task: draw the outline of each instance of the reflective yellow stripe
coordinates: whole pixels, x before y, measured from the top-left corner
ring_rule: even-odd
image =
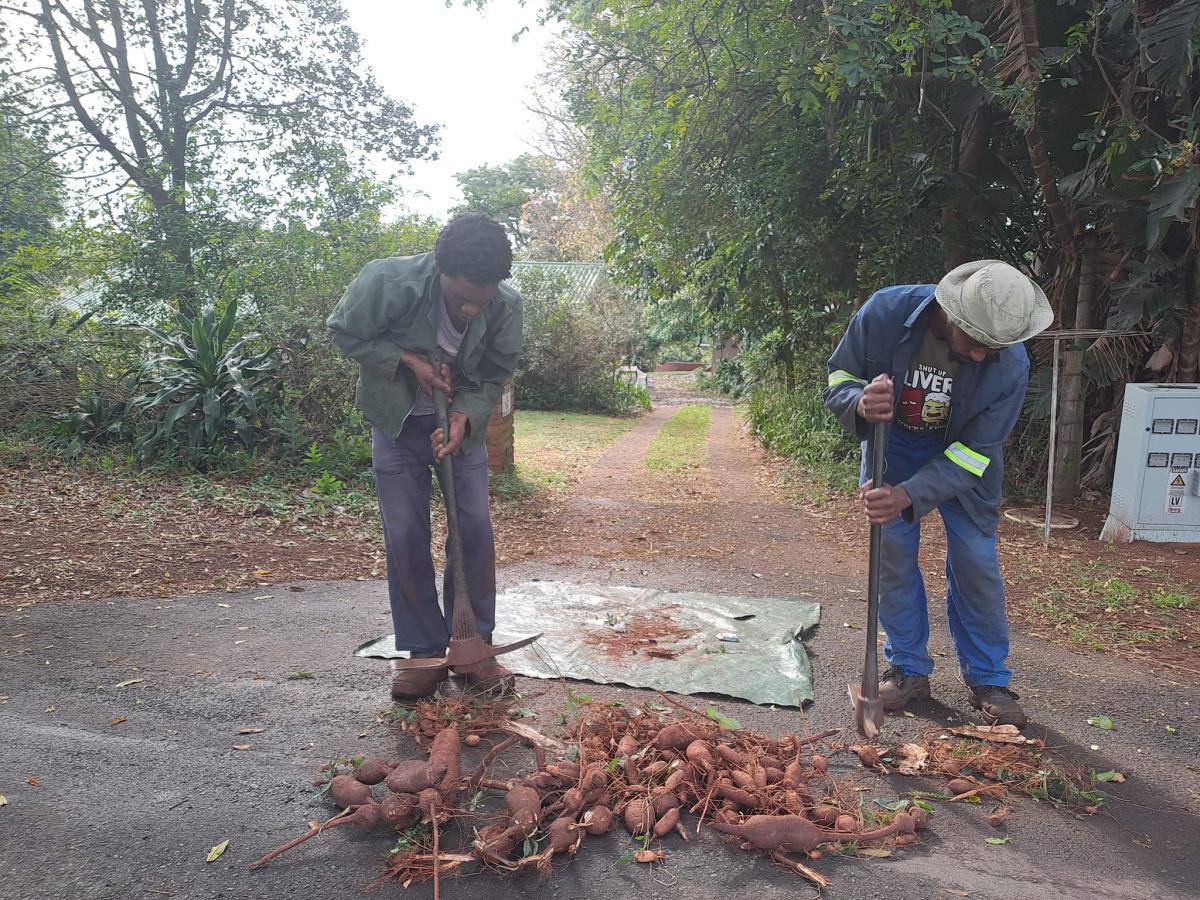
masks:
[[[972,450],[960,442],[955,442],[945,449],[945,456],[953,462],[974,475],[982,477],[990,462],[989,458]]]
[[[851,382],[863,385],[867,383],[864,379],[859,378],[843,370],[837,370],[830,373],[828,377],[828,386],[832,387],[847,382]]]

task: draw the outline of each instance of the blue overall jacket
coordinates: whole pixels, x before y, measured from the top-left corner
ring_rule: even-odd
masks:
[[[1008,346],[980,363],[960,361],[954,380],[950,419],[946,428],[944,454],[933,457],[902,485],[913,502],[904,513],[905,520],[919,519],[953,497],[958,499],[973,521],[986,533],[994,532],[999,522],[999,508],[1003,495],[1003,445],[1019,417],[1028,383],[1029,359],[1023,345]],[[822,393],[824,403],[865,446],[871,425],[857,414],[857,405],[865,385],[883,372],[894,380],[896,409],[906,373],[930,325],[935,285],[902,285],[877,291],[856,314],[828,363],[828,385]]]

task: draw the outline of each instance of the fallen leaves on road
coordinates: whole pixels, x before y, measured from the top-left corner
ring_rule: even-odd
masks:
[[[265,729],[260,727],[246,727],[239,730],[238,734],[246,735],[262,733]]]
[[[253,748],[253,744],[236,744],[231,747],[236,751],[247,751]]]
[[[1113,730],[1114,726],[1113,720],[1106,715],[1098,715],[1087,718],[1087,723],[1092,726],[1102,730]]]
[[[41,781],[35,777],[30,777],[26,779],[26,783],[32,786],[37,787],[41,787]]]
[[[6,806],[9,802],[4,795],[0,795],[0,807]]]
[[[1099,782],[1108,782],[1123,783],[1126,779],[1125,775],[1120,772],[1111,770],[1101,773],[1096,773],[1093,778]]]
[[[1001,828],[1007,819],[1010,812],[1010,807],[1006,806],[1001,806],[987,817],[988,824],[995,828]]]
[[[115,726],[123,723],[127,721],[127,717],[123,716],[118,716],[111,721],[109,725]]]
[[[914,775],[926,767],[928,756],[928,751],[920,745],[909,743],[905,743],[896,747],[893,759],[900,773],[904,775]]]
[[[1011,838],[1006,836],[1007,837],[984,837],[984,843],[991,845],[1006,845],[1011,843]]]
[[[144,678],[133,678],[133,679],[129,679],[116,684],[115,687],[119,689],[146,682]]]
[[[206,858],[206,862],[209,863],[213,862],[220,858],[229,845],[229,840],[225,840],[211,848]]]

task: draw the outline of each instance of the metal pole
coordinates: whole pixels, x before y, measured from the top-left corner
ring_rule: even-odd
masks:
[[[1052,351],[1053,355],[1052,372],[1049,449],[1048,458],[1044,530],[1044,546],[1048,549],[1050,542],[1055,466],[1059,363],[1059,338],[1055,337],[1052,343]]]

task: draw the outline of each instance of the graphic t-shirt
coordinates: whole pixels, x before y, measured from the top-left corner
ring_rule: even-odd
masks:
[[[896,418],[897,425],[911,433],[934,437],[945,432],[950,417],[953,380],[958,364],[951,358],[949,345],[928,331],[905,376],[905,382],[900,394],[899,412]]]
[[[438,344],[442,352],[443,362],[453,368],[465,331],[458,331],[453,323],[443,301],[440,310],[438,337]],[[435,409],[432,398],[424,389],[418,389],[410,415],[414,416],[435,414]]]

